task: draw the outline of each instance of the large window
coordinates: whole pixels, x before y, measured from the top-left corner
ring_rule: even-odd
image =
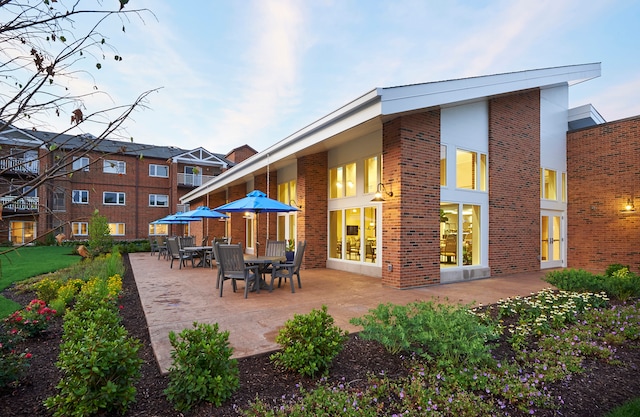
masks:
[[[452,203],[442,203],[440,209],[440,257],[441,267],[476,265],[481,264],[480,225],[480,206],[475,205]]]
[[[456,188],[463,189],[486,191],[487,189],[487,160],[486,155],[475,152],[458,149],[456,152]]]
[[[169,175],[169,167],[166,165],[159,165],[151,164],[149,167],[149,176],[154,177],[162,177],[167,178]]]
[[[330,181],[330,198],[338,198],[356,196],[356,163],[351,163],[341,166],[332,168],[329,173]]]
[[[165,236],[168,235],[168,225],[166,224],[149,224],[149,235],[161,235]]]
[[[88,190],[73,190],[72,193],[72,203],[77,204],[88,204]]]
[[[440,148],[440,185],[444,187],[445,186],[447,185],[447,160],[446,155],[447,149],[446,145],[441,145]]]
[[[52,206],[52,210],[55,211],[66,211],[65,194],[64,189],[62,188],[55,188],[53,192]]]
[[[35,239],[36,233],[36,222],[30,221],[10,221],[9,226],[10,227],[9,236],[10,241],[15,245],[18,245],[30,243]]]
[[[376,261],[377,237],[377,208],[372,206],[365,207],[356,207],[343,210],[335,210],[330,212],[329,217],[329,258],[342,259],[349,261],[375,263]]]
[[[109,223],[108,226],[109,226],[110,234],[113,236],[124,236],[125,234],[125,223]]]
[[[168,207],[168,195],[149,194],[149,206],[158,207]]]
[[[375,156],[370,158],[365,159],[364,164],[364,193],[369,194],[377,192],[377,186],[381,181],[381,167],[380,160],[379,156]]]
[[[104,192],[103,195],[103,204],[108,205],[125,205],[125,193],[123,192]]]
[[[278,213],[277,228],[277,240],[296,240],[296,222],[297,216],[294,211],[289,213]],[[296,200],[297,196],[296,191],[296,180],[293,180],[278,184],[278,201],[287,204],[293,204],[292,200]],[[294,204],[299,204],[300,204],[297,200]]]
[[[103,172],[105,173],[122,174],[126,174],[126,164],[124,161],[112,160],[103,160]]]
[[[85,171],[89,171],[89,158],[87,157],[74,157],[73,161],[72,168],[75,171],[80,170]]]
[[[558,200],[557,185],[557,172],[554,170],[546,169],[542,168],[541,171],[541,198],[549,200]]]
[[[88,236],[88,222],[72,222],[72,235],[75,236]]]

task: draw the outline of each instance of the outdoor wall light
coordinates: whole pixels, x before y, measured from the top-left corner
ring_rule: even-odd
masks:
[[[376,191],[374,198],[370,201],[375,202],[384,202],[385,200],[383,197],[383,192],[389,197],[393,197],[393,192],[389,191],[387,191],[385,186],[382,182],[377,185],[377,193]]]
[[[291,199],[289,205],[290,205],[299,209],[302,209],[303,206],[302,205],[298,205],[296,201],[297,200]]]
[[[635,210],[634,203],[632,198],[629,198],[625,206],[624,210],[622,210],[620,211],[627,212],[634,212]]]

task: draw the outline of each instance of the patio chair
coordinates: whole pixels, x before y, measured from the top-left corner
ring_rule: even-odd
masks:
[[[246,299],[251,286],[255,287],[258,294],[260,290],[258,268],[257,266],[245,266],[243,250],[241,244],[233,245],[223,245],[217,244],[216,254],[218,259],[219,265],[218,279],[220,292],[222,298],[224,281],[231,280],[232,282],[233,291],[236,292],[236,281],[243,280],[245,284],[244,297]]]
[[[286,248],[286,240],[268,240],[266,246],[265,252],[265,256],[270,257],[284,257]]]
[[[286,280],[290,278],[291,289],[292,293],[295,293],[295,289],[293,279],[293,274],[297,275],[298,287],[301,288],[300,269],[306,246],[306,241],[302,242],[299,242],[295,254],[293,262],[289,263],[274,264],[272,270],[272,275],[270,287],[270,293],[273,289],[274,280],[278,277],[278,287],[280,287],[282,279]]]
[[[168,252],[167,237],[163,237],[158,239],[158,261],[162,256],[165,260],[168,259]]]
[[[149,237],[150,251],[150,255],[153,256],[154,256],[155,253],[159,252],[159,244],[157,238],[153,237]]]
[[[194,264],[193,258],[190,253],[185,252],[179,247],[177,238],[171,238],[167,240],[168,252],[169,257],[171,261],[170,267],[171,269],[173,265],[173,261],[177,259],[179,262],[179,268],[180,270],[183,264],[186,266],[186,261],[191,259],[192,266],[196,266]]]

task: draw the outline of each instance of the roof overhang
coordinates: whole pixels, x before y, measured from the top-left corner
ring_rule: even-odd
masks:
[[[404,86],[374,89],[255,155],[247,159],[182,197],[181,201],[186,204],[211,192],[221,191],[233,185],[249,181],[256,175],[264,172],[268,169],[277,169],[290,163],[301,156],[327,150],[355,137],[381,128],[383,121],[393,115],[476,100],[508,93],[536,88],[546,88],[557,85],[571,85],[601,76],[601,63],[584,64],[524,71]]]

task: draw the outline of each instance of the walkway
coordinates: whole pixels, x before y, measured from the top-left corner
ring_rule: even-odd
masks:
[[[229,340],[234,350],[234,357],[243,357],[278,349],[275,338],[280,327],[296,313],[306,313],[325,304],[338,326],[351,332],[361,330],[348,323],[350,318],[363,315],[379,304],[388,302],[403,304],[417,300],[429,300],[433,298],[456,303],[491,304],[502,298],[529,294],[551,286],[542,279],[546,272],[536,272],[407,290],[399,290],[382,286],[379,279],[340,271],[326,269],[302,270],[302,289],[296,288],[296,293],[291,293],[288,283],[270,293],[264,289],[260,294],[250,293],[247,300],[243,298],[243,290],[233,293],[230,285],[225,285],[223,297],[219,297],[215,284],[216,269],[185,267],[180,270],[174,261],[174,269],[169,269],[169,263],[147,253],[134,253],[129,256],[149,330],[152,346],[161,370],[166,372],[171,365],[170,346],[167,333],[192,327],[193,322],[206,323],[218,323],[221,330],[230,330]]]

